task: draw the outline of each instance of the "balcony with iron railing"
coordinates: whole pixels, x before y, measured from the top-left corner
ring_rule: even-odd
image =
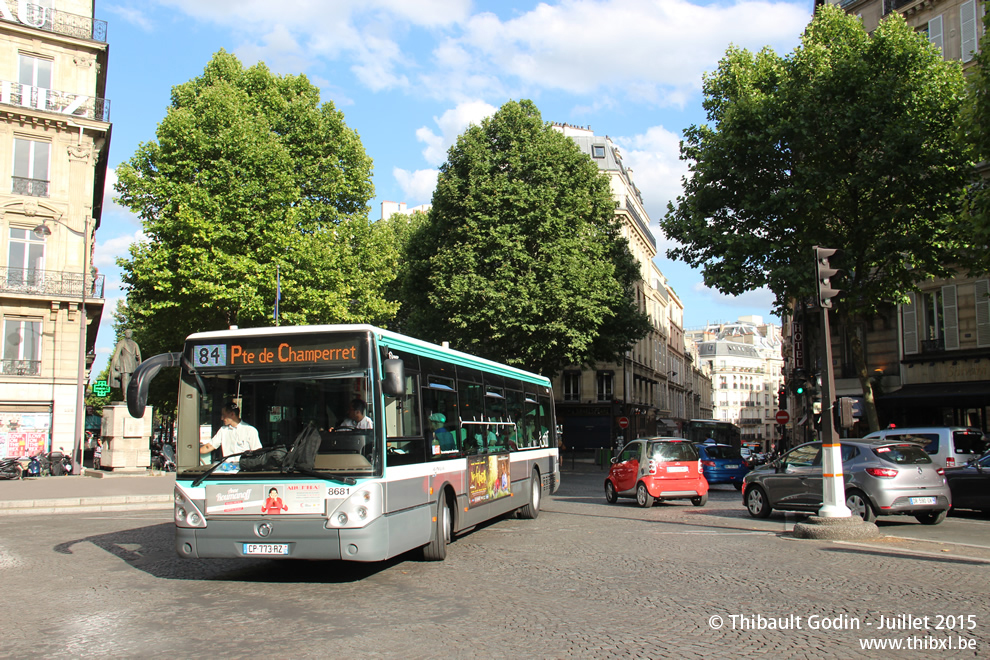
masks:
[[[82,297],[84,285],[87,299],[102,299],[104,295],[105,276],[100,274],[87,276],[84,284],[82,274],[78,273],[32,269],[0,268],[0,293],[68,297]]]
[[[26,178],[26,177],[13,176],[11,189],[13,194],[36,197],[49,197],[49,186],[50,182],[47,180]]]
[[[29,376],[37,376],[41,374],[41,360],[2,359],[0,362],[0,374],[4,375]]]
[[[102,98],[33,86],[11,81],[3,80],[0,83],[0,104],[41,111],[104,122],[110,122],[110,100]]]
[[[0,20],[17,23],[40,30],[71,37],[102,42],[107,42],[107,22],[89,17],[71,13],[17,0],[2,0],[8,9],[6,13],[0,12]]]

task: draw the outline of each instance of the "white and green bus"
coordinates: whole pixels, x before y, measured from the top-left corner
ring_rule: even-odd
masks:
[[[189,335],[183,352],[158,355],[142,363],[132,377],[127,398],[130,414],[140,418],[145,412],[149,382],[167,365],[180,367],[177,416],[175,507],[176,549],[181,557],[271,557],[379,561],[421,547],[424,559],[442,560],[454,535],[487,520],[514,512],[524,518],[537,518],[542,498],[559,487],[559,461],[551,387],[548,378],[367,325],[248,328]],[[261,449],[223,453],[224,437],[252,437],[254,427]],[[223,428],[232,421],[224,409],[237,411],[241,423]]]

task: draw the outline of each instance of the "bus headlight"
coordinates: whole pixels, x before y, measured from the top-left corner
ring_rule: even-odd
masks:
[[[334,507],[328,514],[327,528],[361,528],[384,514],[383,492],[381,484],[372,482],[363,484],[355,488],[349,496]],[[336,502],[331,501],[331,506]]]
[[[205,517],[195,504],[176,487],[174,498],[174,519],[177,527],[204,528],[207,526]]]

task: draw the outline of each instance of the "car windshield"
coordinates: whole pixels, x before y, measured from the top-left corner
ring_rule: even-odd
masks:
[[[928,454],[921,448],[916,445],[910,444],[899,444],[897,445],[887,445],[876,447],[872,450],[874,454],[885,461],[897,464],[931,464],[932,462]]]
[[[651,443],[649,457],[654,460],[659,461],[691,461],[698,460],[698,454],[694,446],[686,442],[662,442],[658,443]]]
[[[705,451],[710,459],[741,459],[741,455],[739,451],[733,447],[724,445],[705,445]]]

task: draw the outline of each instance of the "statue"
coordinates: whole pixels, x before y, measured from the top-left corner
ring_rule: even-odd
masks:
[[[121,387],[125,404],[127,399],[127,390],[132,374],[142,360],[139,347],[132,337],[132,330],[128,329],[124,331],[124,338],[117,343],[110,362],[110,370],[109,377],[111,387]]]

